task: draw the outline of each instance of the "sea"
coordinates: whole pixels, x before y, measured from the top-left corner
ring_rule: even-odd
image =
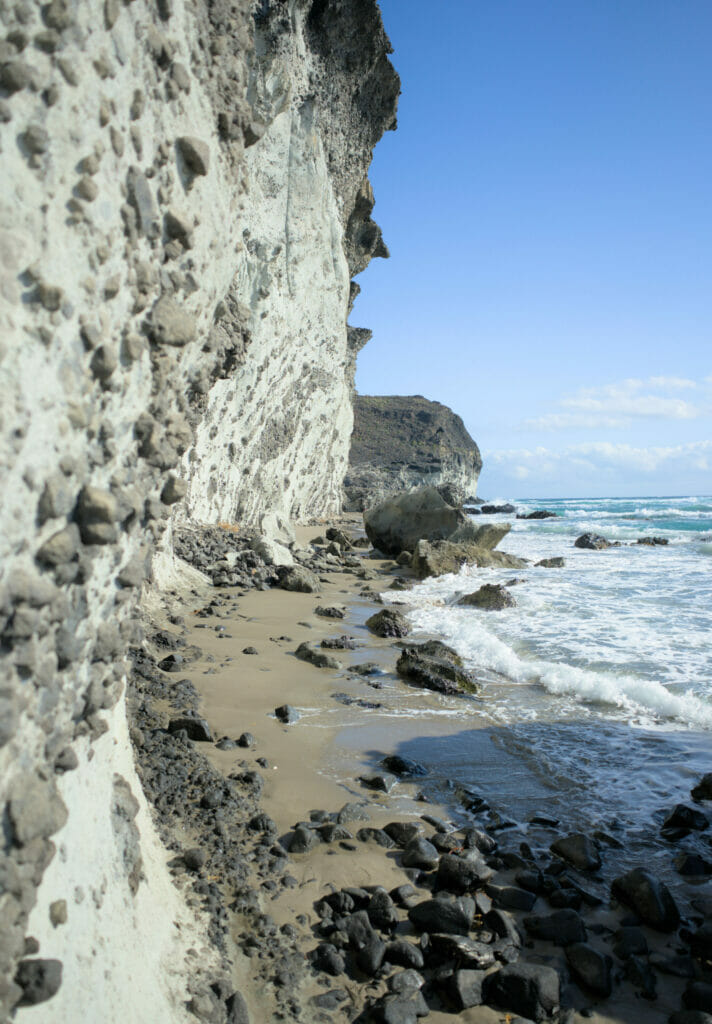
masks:
[[[520,516],[544,507],[557,517],[534,521],[511,515],[478,516],[474,522],[505,521],[512,529],[498,547],[530,561],[524,570],[464,567],[459,573],[422,581],[406,592],[385,590],[384,603],[407,602],[400,608],[411,622],[414,639],[436,636],[457,650],[481,683],[477,698],[422,697],[398,680],[372,738],[379,749],[392,748],[425,764],[429,773],[423,789],[430,798],[457,804],[457,794],[474,794],[485,801],[480,824],[513,829],[526,839],[533,816],[549,816],[570,831],[597,832],[611,840],[611,861],[617,871],[641,863],[674,880],[676,858],[686,850],[712,862],[712,847],[704,832],[672,845],[660,837],[660,825],[675,803],[690,803],[690,787],[712,768],[712,496],[512,500]],[[517,606],[496,612],[456,606],[458,598],[487,582],[511,582]],[[620,545],[601,550],[575,548],[575,538],[590,531]],[[564,568],[538,568],[536,561],[562,555]],[[648,547],[637,540],[662,537],[668,544]]]

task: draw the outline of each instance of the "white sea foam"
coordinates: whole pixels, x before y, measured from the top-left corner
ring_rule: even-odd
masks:
[[[552,713],[557,704],[568,714],[597,715],[635,723],[656,723],[667,728],[677,722],[694,729],[712,729],[712,583],[706,561],[712,553],[712,505],[708,498],[596,502],[518,503],[523,511],[544,505],[567,515],[544,521],[516,520],[501,548],[535,561],[558,554],[566,558],[566,569],[529,568],[517,574],[526,581],[514,590],[518,607],[496,614],[452,607],[456,597],[486,582],[508,580],[512,571],[465,569],[459,574],[426,581],[412,590],[414,626],[423,631],[440,635],[462,653],[474,667],[507,681],[487,689],[487,703],[511,720]],[[593,527],[624,546],[596,553],[573,546],[575,536]],[[668,546],[652,548],[629,543],[639,537],[662,533],[669,541]],[[608,518],[604,529],[596,525],[596,513]],[[649,518],[634,522],[626,517],[635,514]],[[664,520],[663,528],[651,519]],[[391,592],[384,599],[397,599]]]

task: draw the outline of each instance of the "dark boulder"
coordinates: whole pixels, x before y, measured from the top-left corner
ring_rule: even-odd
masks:
[[[389,793],[394,786],[398,781],[396,777],[388,773],[382,772],[374,772],[359,776],[359,780],[364,787],[386,793]]]
[[[615,879],[611,887],[613,896],[633,910],[643,922],[655,929],[664,932],[672,931],[677,928],[680,920],[679,911],[671,894],[665,885],[644,869],[636,868]]]
[[[483,986],[486,972],[482,970],[459,969],[447,978],[445,989],[446,995],[453,1004],[458,1013],[472,1007],[481,1005],[483,1001]]]
[[[420,837],[423,831],[423,826],[418,822],[409,821],[407,822],[400,822],[396,821],[388,824],[384,827],[384,831],[388,834],[399,847],[404,848],[414,839]]]
[[[462,660],[454,650],[439,641],[428,641],[418,645],[405,645],[396,665],[396,670],[399,676],[414,685],[447,694],[466,693],[476,693],[479,688],[473,676],[463,666]]]
[[[510,503],[506,503],[501,505],[489,504],[482,504],[480,507],[480,513],[485,515],[490,514],[510,514],[515,513],[516,507]]]
[[[487,894],[493,901],[494,905],[500,908],[528,912],[532,910],[538,897],[535,892],[513,886],[487,884],[486,889]]]
[[[461,935],[453,934],[431,933],[429,937],[430,943],[428,950],[428,962],[435,964],[449,963],[454,961],[461,966],[475,968],[483,970],[493,966],[495,962],[495,955],[492,945]]]
[[[472,926],[475,908],[475,904],[473,900],[466,897],[461,897],[451,900],[439,897],[421,902],[408,910],[408,917],[415,928],[421,932],[450,934],[467,936]]]
[[[302,825],[295,827],[289,845],[289,852],[292,854],[300,854],[308,852],[317,846],[321,843],[321,838],[317,832]]]
[[[399,612],[390,608],[386,608],[370,617],[365,623],[370,632],[382,638],[401,638],[407,636],[410,631],[410,626],[406,618]]]
[[[494,872],[487,864],[481,854],[477,851],[470,851],[463,855],[443,854],[440,859],[437,872],[437,884],[439,889],[458,894],[470,892],[481,886],[493,876]]]
[[[601,550],[613,546],[608,540],[601,536],[590,532],[588,532],[579,536],[574,542],[574,546],[578,548],[590,550]]]
[[[553,568],[561,568],[565,567],[565,558],[558,556],[555,557],[547,558],[541,560],[534,564],[538,567]]]
[[[399,917],[396,907],[390,895],[383,889],[376,889],[366,908],[366,912],[373,927],[382,932],[393,932],[398,925]]]
[[[568,965],[574,977],[578,984],[600,996],[606,997],[612,993],[612,984],[611,975],[612,961],[609,955],[601,953],[592,947],[584,943],[574,943],[566,948],[565,954]]]
[[[365,911],[357,911],[348,918],[345,929],[348,937],[350,947],[354,952],[357,965],[362,972],[370,976],[375,975],[379,969],[385,956],[386,946],[373,928]]]
[[[712,1013],[712,984],[704,981],[693,981],[688,985],[683,993],[682,1000],[687,1009],[702,1011],[706,1013]]]
[[[382,759],[381,763],[386,770],[400,776],[423,776],[427,774],[427,769],[421,764],[409,758],[398,755],[388,755]]]
[[[410,840],[404,849],[402,861],[404,867],[409,867],[429,871],[437,867],[439,860],[439,854],[435,846],[423,837],[417,837]]]
[[[168,729],[169,733],[174,734],[181,731],[185,731],[191,740],[201,742],[213,742],[213,738],[208,724],[206,720],[201,718],[185,715],[173,719],[169,722]]]
[[[593,840],[581,833],[572,833],[565,837],[559,838],[552,843],[550,848],[553,853],[569,863],[580,871],[591,872],[598,870],[601,865],[601,861],[597,845]]]
[[[707,961],[712,960],[712,921],[707,920],[696,931],[691,933],[689,940],[692,953],[699,958]]]
[[[587,937],[586,929],[583,920],[574,909],[560,909],[549,915],[532,915],[524,918],[524,925],[528,933],[536,938],[549,941],[559,946],[566,946],[571,944],[585,942]]]
[[[460,598],[457,602],[458,606],[472,607],[484,610],[500,610],[516,606],[516,602],[509,589],[502,584],[485,584],[476,591]]]
[[[318,616],[327,618],[342,619],[346,617],[346,610],[345,606],[317,606],[314,613]]]
[[[418,580],[450,573],[457,573],[463,565],[475,565],[479,567],[524,568],[527,564],[526,559],[493,549],[495,545],[508,531],[508,526],[501,524],[488,527],[492,542],[486,546],[477,539],[447,540],[431,542],[420,539],[415,548],[411,565],[413,571]]]
[[[367,535],[373,546],[394,558],[404,550],[413,551],[419,539],[436,540],[448,538],[467,517],[462,511],[449,505],[434,487],[423,487],[414,491],[397,494],[364,513],[364,524]]]
[[[686,834],[690,831],[704,831],[710,826],[706,815],[699,811],[682,804],[677,804],[666,817],[661,826],[661,831],[664,836],[666,832],[675,832],[679,830]]]
[[[300,644],[295,652],[295,656],[300,660],[307,662],[318,668],[330,668],[338,671],[342,667],[340,662],[332,656],[324,653],[309,642],[304,642]]]
[[[289,705],[285,704],[275,709],[275,715],[278,720],[284,724],[292,724],[296,722],[301,718],[300,714],[296,709]]]
[[[420,948],[412,943],[404,939],[397,939],[387,944],[385,956],[385,960],[392,965],[419,970],[424,967],[424,957]]]
[[[38,958],[21,960],[18,964],[14,981],[22,990],[22,997],[17,1005],[20,1007],[33,1006],[51,999],[58,991],[62,983],[63,966],[61,961],[54,959],[42,959]]]
[[[304,566],[298,565],[278,567],[278,588],[288,591],[308,593],[320,593],[320,583],[318,577]]]
[[[552,968],[535,964],[518,963],[507,965],[486,978],[484,988],[486,1002],[539,1022],[551,1017],[558,1011],[560,996],[560,981],[558,973]]]
[[[540,510],[536,510],[527,514],[517,514],[516,519],[532,520],[540,520],[559,517],[557,513],[550,510],[542,509]]]
[[[691,795],[694,801],[712,800],[712,773],[706,773],[699,782],[691,791]]]

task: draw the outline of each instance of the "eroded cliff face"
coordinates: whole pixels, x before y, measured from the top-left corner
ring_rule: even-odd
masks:
[[[185,511],[196,519],[253,522],[265,508],[293,518],[338,512],[352,420],[350,397],[352,359],[346,328],[351,278],[365,268],[373,255],[387,255],[378,228],[370,218],[374,199],[366,176],[372,149],[383,130],[393,127],[398,81],[386,56],[387,44],[374,3],[317,3],[282,7],[256,19],[255,53],[250,63],[248,95],[260,138],[248,151],[244,162],[250,198],[236,233],[239,249],[228,299],[244,316],[249,332],[248,357],[241,372],[218,382],[212,387],[190,456],[191,480]]]
[[[372,507],[393,493],[423,486],[443,488],[452,504],[460,504],[467,498],[475,495],[482,462],[478,447],[467,431],[461,418],[446,406],[419,396],[357,396],[354,400],[354,428],[351,442],[349,468],[344,483],[347,509],[360,510]]]
[[[174,936],[141,908],[141,871],[160,892],[162,864],[127,746],[123,696],[126,648],[141,639],[137,605],[159,550],[169,563],[172,517],[256,525],[266,511],[296,517],[337,512],[348,447],[355,343],[345,324],[355,289],[350,278],[385,249],[371,215],[373,201],[366,175],[374,143],[394,123],[398,84],[375,0],[277,0],[194,3],[175,0],[19,2],[0,6],[0,143],[5,187],[0,201],[0,652],[0,788],[4,825],[1,871],[0,1018],[24,996],[13,977],[31,911],[34,934],[48,930],[49,903],[64,897],[97,908],[107,899],[131,942],[145,924],[144,977],[178,961]],[[146,1019],[183,1019],[177,992],[164,982],[146,993]],[[98,934],[97,915],[70,909],[64,947]],[[70,963],[72,989],[91,999],[92,960],[82,953]],[[79,1009],[59,996],[42,1007],[43,1021],[70,1019]],[[89,844],[96,854],[86,859],[81,900],[72,884],[76,848]],[[110,827],[117,799],[126,828]],[[126,853],[127,834],[136,845],[134,862]],[[138,955],[127,947],[125,966]]]

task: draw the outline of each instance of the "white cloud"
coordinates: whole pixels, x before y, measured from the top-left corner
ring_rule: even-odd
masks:
[[[586,472],[617,477],[622,473],[639,475],[666,474],[673,472],[678,476],[685,473],[712,472],[712,439],[672,446],[635,447],[631,445],[602,442],[579,444],[557,451],[542,447],[488,452],[484,455],[485,465],[496,465],[501,471],[517,480],[563,480]]]
[[[631,378],[599,387],[579,390],[575,395],[564,397],[557,403],[559,410],[525,422],[525,428],[543,430],[592,429],[619,429],[628,426],[636,419],[647,418],[670,420],[691,420],[709,414],[712,408],[712,377],[699,382],[684,378],[658,376],[644,379]],[[695,402],[684,399],[674,392],[695,391]]]

